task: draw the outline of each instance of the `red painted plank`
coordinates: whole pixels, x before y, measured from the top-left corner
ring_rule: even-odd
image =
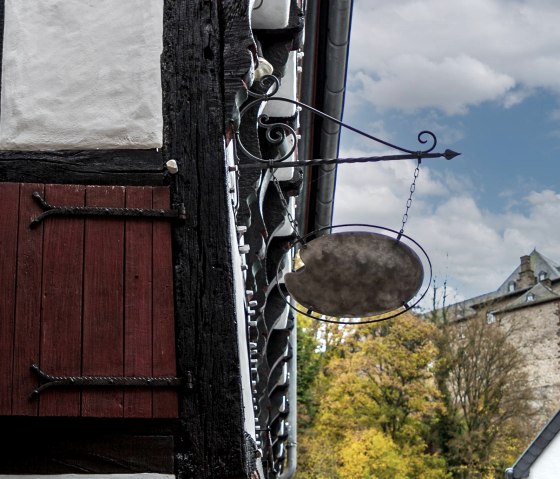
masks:
[[[33,184],[23,183],[20,187],[17,281],[15,323],[13,401],[12,415],[29,415],[33,416],[38,414],[38,401],[29,401],[29,395],[37,386],[38,382],[37,377],[30,371],[30,366],[35,363],[39,364],[40,354],[40,348],[42,265],[43,223],[32,230],[29,226],[31,220],[41,213],[42,209],[32,197],[34,190],[44,195],[44,186],[40,184]]]
[[[171,234],[171,226],[169,222],[155,221],[153,228],[153,306],[154,337],[153,370],[154,376],[176,376],[174,309],[173,280]],[[175,389],[162,389],[153,392],[153,416],[161,418],[178,416],[178,408],[177,393]],[[170,208],[169,189],[164,187],[155,187],[153,191],[153,208]]]
[[[40,366],[45,372],[57,376],[71,376],[80,375],[81,354],[81,326],[84,224],[83,219],[75,218],[56,217],[46,219],[43,225],[43,253],[41,339]],[[80,391],[73,389],[60,390],[55,388],[41,393],[39,400],[39,414],[43,416],[76,416],[80,414]],[[54,205],[71,205],[80,206],[84,204],[84,187],[75,185],[45,185],[45,200]]]
[[[0,204],[2,208],[0,219],[0,415],[11,415],[12,405],[13,346],[15,301],[17,242],[18,222],[19,184],[9,183],[0,183]]]
[[[84,266],[83,353],[82,366],[84,375],[105,376],[123,376],[124,364],[123,340],[124,338],[123,299],[124,223],[121,219],[111,218],[86,218],[84,252],[85,257]],[[85,390],[82,395],[82,415],[88,416],[123,417],[123,390],[106,389],[97,391]],[[123,187],[108,187],[88,186],[86,190],[86,206],[124,207],[125,191]]]
[[[137,218],[126,221],[125,234],[125,376],[152,376],[152,220]],[[125,391],[124,400],[124,417],[152,417],[152,393],[150,389],[139,389]],[[150,187],[128,187],[126,191],[126,208],[152,208],[152,192]]]

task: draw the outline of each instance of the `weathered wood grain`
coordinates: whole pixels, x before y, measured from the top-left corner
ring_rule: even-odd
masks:
[[[3,209],[0,224],[0,414],[11,414],[12,406],[12,386],[11,382],[12,374],[14,346],[13,342],[16,281],[16,268],[18,221],[19,184],[0,183],[0,203]]]
[[[226,108],[224,98],[224,64],[229,76],[231,71],[227,62],[238,60],[240,54],[232,47],[228,58],[223,53],[234,33],[227,30],[240,24],[234,20],[247,15],[248,1],[198,2],[183,0],[166,0],[164,6],[164,50],[162,58],[164,106],[164,159],[176,158],[180,166],[173,192],[173,201],[183,200],[187,209],[187,221],[174,229],[175,296],[179,374],[193,373],[194,389],[182,391],[180,406],[182,425],[178,446],[177,472],[180,478],[247,478],[245,444],[233,283],[224,150],[225,126],[229,121],[235,101],[228,97]],[[238,47],[244,51],[244,63],[249,57],[244,45]],[[238,78],[243,79],[243,74],[238,69]]]
[[[152,245],[153,267],[153,283],[152,292],[153,314],[153,376],[176,376],[175,337],[173,279],[171,237],[171,227],[169,223],[155,221],[153,225],[153,241]],[[153,417],[157,418],[178,417],[177,390],[159,390],[153,392]],[[168,208],[170,204],[170,192],[168,187],[155,187],[153,191],[153,208]]]
[[[60,151],[0,151],[0,181],[75,184],[119,185],[167,185],[169,175],[163,164],[161,152],[156,150],[62,150]]]
[[[40,356],[41,306],[42,286],[43,228],[42,224],[32,230],[29,226],[30,221],[43,210],[32,199],[32,192],[37,191],[44,195],[44,185],[36,184],[20,184],[17,268],[17,281],[14,340],[13,397],[12,415],[38,415],[38,401],[29,401],[29,394],[37,387],[37,379],[30,369],[31,364],[38,363]]]
[[[86,221],[84,251],[84,288],[82,371],[83,375],[100,376],[123,376],[124,368],[124,335],[123,306],[124,278],[124,221],[112,218],[99,218]],[[86,416],[123,417],[123,390],[93,391],[84,390],[82,394],[82,415]],[[125,190],[121,187],[101,187],[87,186],[86,191],[86,206],[125,207]]]
[[[52,374],[63,376],[77,376],[81,374],[82,326],[81,322],[82,308],[83,251],[84,231],[84,220],[72,218],[61,218],[54,221],[46,221],[44,227],[42,290],[41,342],[39,364],[42,369]],[[80,414],[80,390],[63,390],[53,394],[46,393],[39,398],[39,414],[49,416],[76,416]],[[85,190],[84,186],[68,185],[45,185],[45,199],[53,204],[84,206]]]
[[[152,320],[153,316],[152,303],[152,221],[132,219],[125,222],[125,260],[124,283],[124,376],[152,376],[153,336]],[[124,396],[124,417],[152,417],[152,391],[148,389],[139,390],[125,391]],[[152,208],[152,193],[151,188],[143,187],[127,187],[125,206],[129,208]],[[167,266],[171,266],[170,261]]]

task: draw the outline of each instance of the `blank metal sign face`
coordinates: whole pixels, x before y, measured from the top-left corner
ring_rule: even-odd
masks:
[[[299,252],[305,267],[284,276],[285,283],[289,292],[299,303],[315,312],[334,317],[365,317],[389,312],[401,307],[414,297],[421,287],[423,280],[423,269],[421,260],[413,250],[402,242],[381,234],[361,232],[346,232],[322,236],[307,243]]]

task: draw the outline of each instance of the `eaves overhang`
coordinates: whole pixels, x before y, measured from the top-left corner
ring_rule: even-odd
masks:
[[[529,477],[531,467],[560,431],[560,411],[558,411],[543,428],[533,441],[517,460],[513,466],[506,470],[506,479],[523,479]]]
[[[308,2],[305,23],[305,43],[303,71],[301,89],[301,101],[337,119],[342,119],[345,96],[353,0],[331,0],[327,2]],[[298,215],[298,222],[302,235],[331,225],[332,221],[337,172],[337,166],[333,164],[306,168]],[[299,145],[298,155],[300,160],[307,160],[319,158],[334,158],[338,156],[340,136],[340,126],[317,117],[304,110],[300,116],[300,129],[302,138]]]

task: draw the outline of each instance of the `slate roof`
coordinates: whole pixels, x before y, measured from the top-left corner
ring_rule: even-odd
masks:
[[[475,314],[477,310],[489,302],[498,299],[505,299],[509,296],[515,297],[514,301],[496,312],[505,311],[519,308],[536,304],[538,302],[545,302],[560,298],[560,296],[548,289],[544,291],[539,288],[533,292],[537,301],[527,302],[526,300],[527,296],[539,283],[532,287],[525,290],[521,289],[509,290],[509,284],[513,281],[517,283],[521,265],[518,265],[516,269],[512,272],[497,290],[487,293],[450,305],[457,314],[459,318],[467,318]],[[545,272],[547,278],[554,282],[560,280],[560,264],[546,257],[535,249],[529,254],[531,268],[538,279],[541,272]],[[517,296],[524,291],[525,294],[518,298]]]
[[[551,289],[542,283],[538,283],[514,301],[508,304],[509,305],[492,312],[504,312],[522,308],[559,299],[560,295],[556,293]]]
[[[529,254],[531,268],[537,277],[542,272],[546,273],[548,278],[554,281],[556,279],[560,278],[560,265],[546,257],[535,249]],[[517,281],[518,276],[520,271],[521,265],[518,266],[508,277],[504,282],[496,291],[496,293],[505,294],[508,292],[508,283]]]
[[[517,460],[513,466],[513,467],[506,470],[506,479],[522,479],[528,477],[532,466],[538,458],[560,431],[560,409],[555,415],[544,427],[528,447]]]

